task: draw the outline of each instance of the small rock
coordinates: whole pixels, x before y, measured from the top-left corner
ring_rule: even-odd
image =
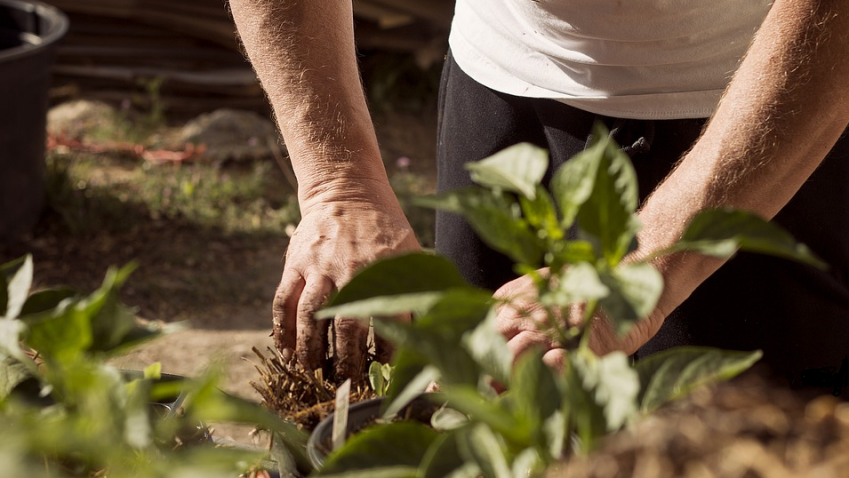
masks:
[[[247,161],[266,158],[273,156],[272,148],[276,147],[280,148],[281,153],[285,151],[282,145],[275,125],[268,119],[253,112],[228,109],[220,109],[199,116],[186,124],[179,133],[176,142],[178,147],[189,143],[206,146],[205,156],[215,162],[232,161]]]
[[[117,115],[116,109],[110,105],[102,102],[81,99],[63,103],[50,109],[47,116],[47,129],[50,134],[61,135],[73,140],[82,140],[94,134],[105,133],[114,129]]]

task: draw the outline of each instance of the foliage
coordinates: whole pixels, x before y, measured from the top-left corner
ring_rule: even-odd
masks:
[[[382,397],[387,395],[391,382],[392,368],[390,364],[382,364],[376,361],[371,363],[368,371],[369,383],[372,389],[378,397]]]
[[[158,337],[169,329],[138,325],[131,310],[120,303],[117,293],[135,266],[109,270],[100,288],[88,296],[68,289],[51,289],[31,293],[33,264],[30,256],[0,266],[0,430],[0,456],[6,476],[62,477],[98,475],[144,477],[237,476],[264,458],[264,453],[213,447],[204,424],[211,421],[255,423],[273,432],[279,441],[288,445],[276,453],[277,462],[288,469],[306,468],[303,434],[262,407],[222,393],[215,387],[217,373],[214,369],[196,381],[161,375],[158,363],[150,366],[142,373],[122,372],[107,364],[106,359],[144,341]]]
[[[398,347],[386,414],[391,415],[437,380],[449,406],[467,417],[437,434],[425,427],[378,426],[330,455],[330,462],[353,464],[343,476],[490,477],[525,477],[539,472],[551,463],[571,453],[591,451],[600,438],[631,423],[640,416],[702,384],[736,375],[760,358],[760,352],[734,352],[692,347],[673,349],[633,365],[623,352],[598,357],[589,349],[589,327],[568,324],[561,319],[574,304],[584,304],[586,320],[603,311],[620,335],[653,310],[663,288],[662,276],[649,263],[624,260],[635,247],[640,224],[636,214],[638,200],[636,176],[627,156],[616,146],[602,126],[596,126],[594,143],[555,172],[549,190],[539,185],[548,167],[546,152],[525,143],[469,166],[473,178],[480,186],[428,198],[427,205],[463,214],[487,245],[514,259],[517,272],[533,275],[545,314],[544,327],[567,352],[561,371],[544,366],[541,350],[531,351],[514,361],[504,338],[495,331],[496,307],[508,305],[458,279],[460,273],[443,258],[421,253],[386,259],[364,270],[342,289],[320,315],[325,318],[340,315],[375,319],[375,330]],[[821,266],[821,262],[777,227],[749,213],[721,210],[705,212],[694,219],[680,244],[660,254],[689,250],[719,257],[730,257],[738,248],[772,254]],[[378,318],[410,310],[418,317],[410,325]],[[404,456],[387,454],[381,444],[404,441]],[[344,471],[339,467],[320,471],[320,475],[336,476]],[[493,380],[508,390],[497,394]],[[536,272],[546,266],[549,273]],[[409,450],[414,443],[422,449]]]

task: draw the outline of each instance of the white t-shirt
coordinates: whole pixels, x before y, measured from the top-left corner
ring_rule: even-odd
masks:
[[[554,99],[597,114],[626,118],[649,119],[697,118],[710,116],[771,5],[771,0],[458,0],[449,41],[454,59],[466,74],[489,88],[517,96]]]

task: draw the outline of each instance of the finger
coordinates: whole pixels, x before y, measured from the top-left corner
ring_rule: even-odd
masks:
[[[518,333],[514,337],[507,341],[507,345],[513,354],[515,362],[522,354],[534,348],[541,349],[546,352],[557,346],[548,335],[538,330],[526,330]]]
[[[315,320],[314,315],[326,302],[333,289],[331,281],[320,276],[308,279],[298,303],[297,316],[297,336],[295,352],[299,361],[307,370],[315,370],[321,367],[326,360],[327,342],[327,332],[330,322],[326,320]]]
[[[542,358],[543,362],[548,366],[558,371],[562,371],[567,357],[567,353],[565,349],[561,348],[554,348],[546,352],[545,352]]]
[[[395,349],[393,344],[382,337],[375,333],[374,336],[376,361],[383,364],[390,363]],[[411,314],[403,314],[394,319],[404,323],[409,324],[412,319]]]
[[[538,331],[542,322],[545,317],[545,311],[538,307],[517,307],[511,304],[506,304],[499,309],[495,325],[496,330],[508,340],[525,331]]]
[[[334,322],[335,366],[337,380],[344,380],[349,378],[356,382],[362,379],[365,365],[365,353],[367,335],[368,331],[366,326],[357,319],[345,318],[337,318]]]
[[[281,281],[276,290],[273,304],[272,317],[273,315],[272,334],[276,348],[286,359],[290,359],[296,344],[295,339],[298,303],[306,282],[299,272],[289,269],[285,269],[282,276]]]

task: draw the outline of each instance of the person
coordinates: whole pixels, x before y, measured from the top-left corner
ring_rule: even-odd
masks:
[[[708,345],[741,350],[763,349],[770,365],[796,379],[808,368],[837,365],[849,351],[849,240],[849,139],[842,136],[849,122],[849,61],[849,3],[836,0],[726,0],[712,3],[657,0],[457,0],[439,101],[438,182],[442,190],[470,184],[463,163],[478,160],[512,144],[527,141],[550,149],[552,169],[585,147],[594,121],[603,121],[632,158],[638,175],[641,196],[639,246],[628,260],[638,260],[675,242],[695,213],[714,207],[742,208],[778,222],[832,266],[827,272],[777,258],[740,253],[728,262],[683,252],[652,260],[667,284],[655,311],[623,338],[616,337],[602,317],[592,321],[592,346],[599,354],[618,349],[640,357],[677,345]],[[288,247],[283,274],[274,302],[274,334],[277,345],[309,367],[318,367],[326,357],[327,328],[310,319],[332,291],[344,285],[359,267],[379,257],[418,249],[415,237],[388,184],[357,72],[350,2],[295,0],[230,0],[231,9],[244,47],[270,99],[297,174],[302,220]],[[440,213],[437,219],[436,249],[454,260],[472,283],[495,290],[499,297],[533,298],[528,277],[515,277],[505,259],[485,247],[459,217]],[[516,354],[534,345],[546,348],[545,361],[555,366],[564,355],[532,322],[509,308],[501,308],[499,326]],[[365,330],[355,322],[341,318],[334,320],[338,374],[348,377],[360,371]]]

